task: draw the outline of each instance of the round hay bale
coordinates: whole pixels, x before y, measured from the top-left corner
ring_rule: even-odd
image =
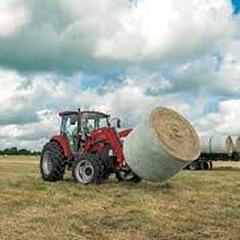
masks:
[[[198,158],[200,154],[200,146],[199,137],[191,125],[186,119],[176,112],[167,108],[159,107],[150,112],[146,117],[130,134],[124,142],[124,153],[128,164],[133,171],[139,176],[147,180],[154,181],[163,181],[168,179],[174,175],[190,162]]]

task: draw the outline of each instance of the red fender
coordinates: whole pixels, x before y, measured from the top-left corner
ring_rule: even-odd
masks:
[[[119,132],[118,133],[120,138],[124,138],[128,136],[129,134],[133,129],[132,128],[128,128],[123,130]]]
[[[72,157],[72,153],[69,143],[66,138],[62,135],[56,135],[52,137],[50,141],[54,141],[58,143],[62,148],[63,150],[64,156],[68,158],[71,157]]]

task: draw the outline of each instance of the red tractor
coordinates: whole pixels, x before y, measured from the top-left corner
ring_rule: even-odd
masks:
[[[79,111],[68,111],[60,112],[61,121],[60,134],[53,136],[50,140],[44,147],[41,155],[40,168],[42,178],[47,181],[55,181],[62,180],[66,169],[72,171],[72,174],[75,181],[83,184],[94,183],[98,184],[107,179],[113,172],[119,181],[124,180],[137,182],[141,180],[138,176],[131,171],[126,162],[123,151],[123,139],[133,130],[130,128],[118,132],[116,128],[120,128],[120,120],[117,118],[117,127],[111,126],[110,117],[111,116],[104,113],[92,111]]]

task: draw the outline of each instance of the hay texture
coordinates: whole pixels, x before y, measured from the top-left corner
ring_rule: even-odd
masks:
[[[155,181],[164,181],[175,175],[178,172],[188,163],[198,158],[200,153],[200,142],[197,134],[189,122],[179,114],[176,112],[167,108],[159,107],[147,114],[145,118],[130,134],[124,142],[124,153],[126,157],[126,160],[131,169],[138,175],[146,180]]]

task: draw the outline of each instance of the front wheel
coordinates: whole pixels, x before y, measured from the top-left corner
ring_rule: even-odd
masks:
[[[102,168],[103,167],[100,162],[97,156],[93,154],[84,154],[86,155],[80,157],[75,160],[72,171],[72,174],[75,181],[82,184],[87,184],[92,183],[99,184],[101,183],[103,179]]]

